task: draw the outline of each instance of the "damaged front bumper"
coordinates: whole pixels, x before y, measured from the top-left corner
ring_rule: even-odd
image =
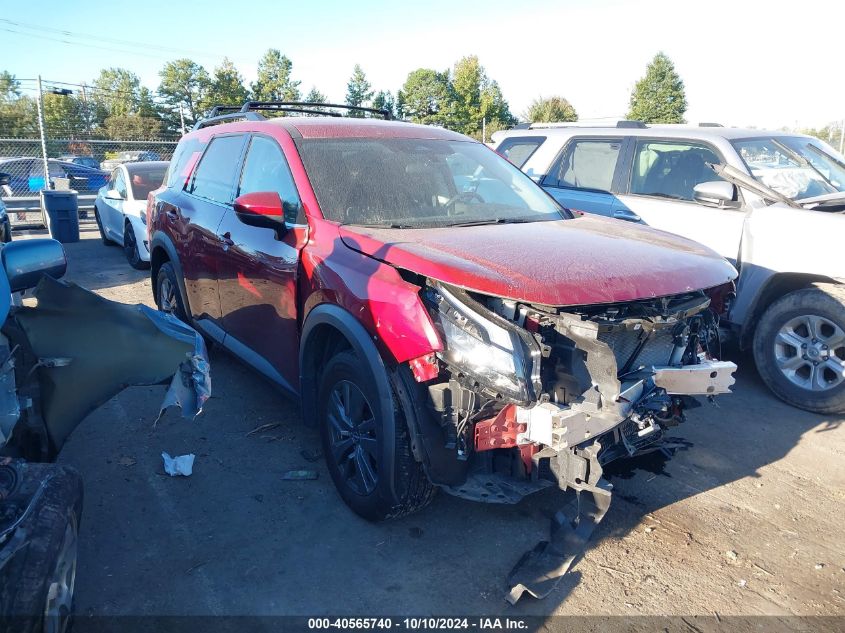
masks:
[[[693,396],[711,397],[730,392],[736,364],[718,359],[718,318],[703,290],[677,296],[618,304],[561,309],[481,296],[434,282],[422,295],[444,342],[444,350],[436,355],[442,364],[437,380],[427,383],[423,397],[428,415],[416,424],[420,456],[434,482],[453,495],[488,503],[516,503],[528,494],[552,486],[577,492],[574,507],[559,512],[553,524],[551,539],[526,555],[511,575],[509,600],[514,601],[525,591],[542,598],[567,569],[609,507],[612,486],[602,478],[603,466],[616,459],[660,449],[666,429],[684,421],[684,410],[697,404]]]

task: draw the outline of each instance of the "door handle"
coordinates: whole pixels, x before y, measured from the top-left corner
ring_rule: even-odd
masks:
[[[613,211],[612,216],[614,218],[634,222],[641,222],[641,217],[635,213],[627,209],[617,209]]]

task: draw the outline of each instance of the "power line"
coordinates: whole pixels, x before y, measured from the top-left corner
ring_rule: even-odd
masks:
[[[151,43],[114,38],[104,37],[98,34],[89,34],[19,22],[0,17],[0,22],[28,30],[58,34],[69,38],[94,40],[98,42],[105,42],[125,47],[140,48],[148,51]],[[93,44],[81,42],[71,42],[64,39],[57,39],[42,35],[22,32],[0,27],[9,32],[66,43],[93,47],[111,51],[145,55],[136,51],[131,51],[109,48]],[[220,59],[219,54],[211,52],[156,45],[156,49],[169,52],[178,55],[186,54],[209,58]],[[166,59],[171,58],[146,53],[146,57],[156,57]],[[243,59],[238,59],[242,63],[250,63]]]

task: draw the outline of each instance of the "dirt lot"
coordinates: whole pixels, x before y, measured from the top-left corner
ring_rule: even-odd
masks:
[[[549,491],[515,506],[484,506],[440,494],[431,506],[417,515],[391,523],[372,525],[354,516],[338,498],[322,461],[310,465],[299,452],[318,449],[318,433],[302,424],[297,404],[279,395],[268,383],[224,353],[212,353],[213,395],[201,417],[189,423],[172,413],[152,428],[164,388],[130,388],[81,423],[60,458],[83,472],[86,487],[76,605],[80,614],[510,614],[814,614],[845,615],[845,418],[826,418],[783,405],[766,391],[746,355],[730,355],[740,366],[736,393],[693,411],[675,434],[688,444],[665,464],[653,459],[615,468],[613,505],[585,555],[550,598],[509,607],[503,599],[505,577],[522,553],[547,536],[548,517],[561,503],[561,493]],[[94,230],[86,229],[81,243],[68,245],[69,278],[111,299],[152,304],[148,275],[130,269],[119,249],[102,246]],[[197,454],[192,478],[171,478],[163,474],[161,452]],[[283,482],[282,472],[300,467],[318,470],[318,481]],[[265,423],[278,425],[264,432],[247,435]]]

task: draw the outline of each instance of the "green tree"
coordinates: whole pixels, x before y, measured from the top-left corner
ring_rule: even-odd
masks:
[[[220,66],[216,67],[210,82],[208,91],[204,98],[203,109],[208,110],[217,105],[241,105],[249,99],[249,94],[243,83],[243,78],[235,66],[226,56],[225,56]]]
[[[469,135],[480,136],[484,122],[492,127],[505,127],[513,124],[515,120],[497,82],[489,78],[477,56],[471,55],[461,59],[455,64],[452,75],[452,85],[455,98],[454,110],[455,118],[450,127]]]
[[[0,73],[0,103],[8,103],[20,97],[20,83],[14,75],[5,70]]]
[[[648,66],[645,76],[636,83],[630,98],[630,109],[627,118],[648,123],[683,123],[687,105],[684,83],[676,71],[673,63],[664,52],[658,52]]]
[[[159,94],[170,107],[167,119],[170,127],[174,129],[180,129],[180,105],[184,114],[186,126],[191,126],[201,117],[202,105],[210,87],[211,80],[207,72],[202,66],[187,58],[183,58],[167,63],[159,73],[161,80],[158,90]]]
[[[315,87],[312,87],[310,91],[307,94],[304,99],[305,102],[314,103],[326,103],[328,100],[326,96],[322,93]]]
[[[394,98],[390,91],[377,91],[373,97],[372,102],[372,107],[376,109],[388,111],[393,118],[398,118],[396,110],[396,103]]]
[[[85,105],[80,99],[72,95],[60,95],[47,92],[43,96],[44,121],[48,137],[75,137],[86,133],[88,129],[85,113]]]
[[[523,115],[524,120],[532,123],[537,122],[573,122],[578,120],[578,116],[574,107],[564,98],[560,96],[553,96],[546,98],[538,98],[533,101]]]
[[[292,61],[276,49],[268,49],[258,64],[257,80],[251,85],[254,99],[260,101],[298,101],[300,97],[299,87],[302,82],[292,80],[291,76],[292,70]]]
[[[124,68],[107,68],[100,71],[90,90],[86,89],[86,95],[90,94],[90,98],[94,109],[94,118],[97,123],[102,123],[107,117],[128,115],[138,110],[140,98],[140,78],[134,73]]]
[[[163,121],[157,117],[143,116],[136,114],[129,114],[127,115],[118,115],[107,118],[104,123],[104,130],[107,137],[113,139],[137,139],[141,140],[155,138],[162,135]]]
[[[356,107],[367,106],[373,96],[372,87],[360,65],[355,64],[352,76],[347,84],[346,103],[347,105]],[[363,112],[353,110],[349,112],[349,117],[356,117],[360,118],[365,116]]]
[[[440,72],[430,69],[421,68],[411,72],[397,96],[397,104],[401,109],[402,116],[410,118],[413,122],[445,126],[451,123],[454,117],[455,97],[448,71]]]

